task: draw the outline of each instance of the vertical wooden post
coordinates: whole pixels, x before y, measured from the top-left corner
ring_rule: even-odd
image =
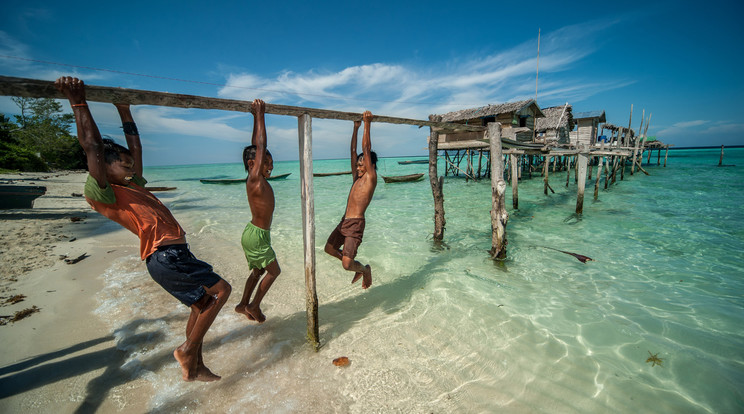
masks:
[[[503,178],[504,172],[503,159],[501,141],[501,123],[492,122],[488,124],[488,128],[487,133],[490,141],[491,163],[491,176],[492,198],[491,220],[492,228],[492,247],[489,253],[493,259],[501,260],[506,258],[506,248],[507,242],[506,231],[506,227],[508,220],[508,214],[505,207],[505,194],[506,184]]]
[[[721,151],[720,155],[719,162],[718,166],[720,167],[722,166],[722,162],[724,155],[724,145],[721,146]]]
[[[301,175],[301,192],[303,223],[304,262],[306,291],[307,338],[317,352],[319,348],[318,301],[316,290],[315,267],[315,233],[314,210],[313,170],[312,159],[312,134],[311,117],[307,114],[302,114],[298,119],[299,143],[299,155]]]
[[[586,179],[587,171],[588,155],[585,153],[579,153],[577,157],[578,171],[578,189],[576,209],[576,214],[582,215],[583,211],[583,207]]]
[[[598,195],[599,185],[602,169],[604,156],[600,155],[598,158],[597,176],[596,179],[594,191],[594,199],[596,200],[598,199]]]
[[[515,210],[518,209],[518,163],[517,158],[515,154],[510,154],[511,180],[512,189],[513,207]]]
[[[632,118],[633,108],[633,104],[631,104],[630,115],[628,128],[626,132],[625,137],[623,144],[624,148],[629,143],[631,132]]]
[[[660,155],[661,147],[659,147],[657,151],[657,166],[660,165]]]
[[[592,168],[588,168],[588,175],[587,179],[591,181],[592,179]],[[589,167],[591,167],[591,164],[592,162],[590,158],[589,163]]]
[[[566,169],[567,173],[566,182],[566,187],[570,186],[569,185],[571,169],[571,161],[570,156],[566,156]]]
[[[634,172],[637,159],[637,155],[642,134],[642,130],[645,116],[645,107],[642,113],[642,117],[640,126],[638,132],[636,136],[635,141],[631,166],[631,175],[634,175]]]
[[[663,167],[666,167],[667,161],[668,152],[669,148],[669,145],[665,146],[665,156],[664,163]]]
[[[550,155],[545,155],[543,166],[544,188],[544,194],[547,195],[548,193],[549,181],[548,183]]]
[[[434,227],[433,239],[438,242],[443,241],[443,235],[446,222],[443,204],[443,187],[444,177],[437,177],[437,170],[438,134],[434,129],[430,127],[429,148],[429,179],[433,195],[435,215],[434,216]],[[431,118],[440,118],[438,117],[430,117],[430,120],[434,121],[436,120]]]

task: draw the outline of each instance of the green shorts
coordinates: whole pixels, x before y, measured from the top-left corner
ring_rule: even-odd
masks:
[[[270,231],[262,229],[249,222],[245,228],[241,239],[241,243],[250,269],[263,269],[276,259],[276,255],[271,245]]]

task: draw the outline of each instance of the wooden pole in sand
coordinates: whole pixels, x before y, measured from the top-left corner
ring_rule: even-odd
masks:
[[[300,171],[301,177],[301,190],[303,225],[304,265],[305,273],[306,295],[307,337],[317,353],[319,347],[318,302],[316,290],[315,267],[315,233],[314,210],[313,170],[312,157],[312,118],[307,114],[298,117]]]
[[[508,221],[508,214],[505,207],[505,194],[506,184],[503,178],[504,172],[501,139],[501,123],[492,122],[488,124],[488,128],[487,133],[490,141],[491,163],[491,176],[492,198],[491,220],[492,228],[492,246],[490,253],[492,259],[502,260],[506,258],[506,252],[507,238],[505,229]]]
[[[438,135],[439,133],[430,127],[429,146],[429,179],[432,190],[434,205],[434,227],[433,239],[437,242],[443,241],[443,235],[446,222],[445,217],[443,193],[443,187],[444,177],[438,177],[437,172]],[[430,120],[439,117],[430,116]],[[447,168],[445,164],[445,169]]]
[[[579,153],[577,157],[578,171],[578,189],[576,209],[576,214],[582,215],[583,211],[583,207],[585,188],[587,171],[588,157],[587,153]]]
[[[513,207],[515,210],[518,209],[518,165],[517,156],[514,154],[510,154],[511,179],[512,191]]]
[[[721,152],[719,160],[719,162],[718,166],[721,168],[724,155],[724,145],[722,145],[721,148]],[[665,167],[666,165],[666,155],[665,157]]]

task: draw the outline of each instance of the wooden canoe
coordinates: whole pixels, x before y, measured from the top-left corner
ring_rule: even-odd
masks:
[[[349,175],[353,172],[351,171],[344,171],[340,172],[322,173],[313,173],[313,176],[316,177],[335,176],[336,175]]]
[[[200,182],[206,184],[232,184],[245,183],[247,178],[240,178],[238,179],[200,179]],[[269,177],[267,180],[278,180],[285,179],[292,173],[287,173]]]
[[[160,187],[154,186],[156,187],[150,187],[148,186],[144,188],[151,192],[164,191],[170,191],[175,190],[178,188],[176,187]]]
[[[385,183],[409,182],[417,181],[423,178],[424,173],[419,173],[417,174],[413,174],[398,176],[383,176]]]
[[[428,164],[429,162],[429,160],[409,160],[405,161],[398,161],[398,164],[402,165],[413,164]]]

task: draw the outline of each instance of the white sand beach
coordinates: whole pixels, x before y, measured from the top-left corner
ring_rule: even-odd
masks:
[[[0,326],[0,377],[1,387],[0,412],[27,412],[48,413],[71,412],[144,412],[148,399],[131,396],[150,394],[149,384],[143,381],[127,382],[127,396],[111,395],[112,386],[122,383],[116,374],[124,353],[116,349],[113,335],[93,312],[96,307],[95,295],[101,288],[100,276],[113,259],[137,252],[136,237],[124,230],[111,227],[105,218],[92,211],[81,195],[87,172],[0,174],[0,181],[23,185],[44,185],[47,189],[46,194],[35,201],[33,209],[0,210],[0,312],[4,325]],[[35,307],[39,310],[12,323],[12,315]],[[63,258],[74,259],[84,254],[85,258],[74,264],[67,264]],[[16,303],[7,303],[13,297],[23,299]]]

